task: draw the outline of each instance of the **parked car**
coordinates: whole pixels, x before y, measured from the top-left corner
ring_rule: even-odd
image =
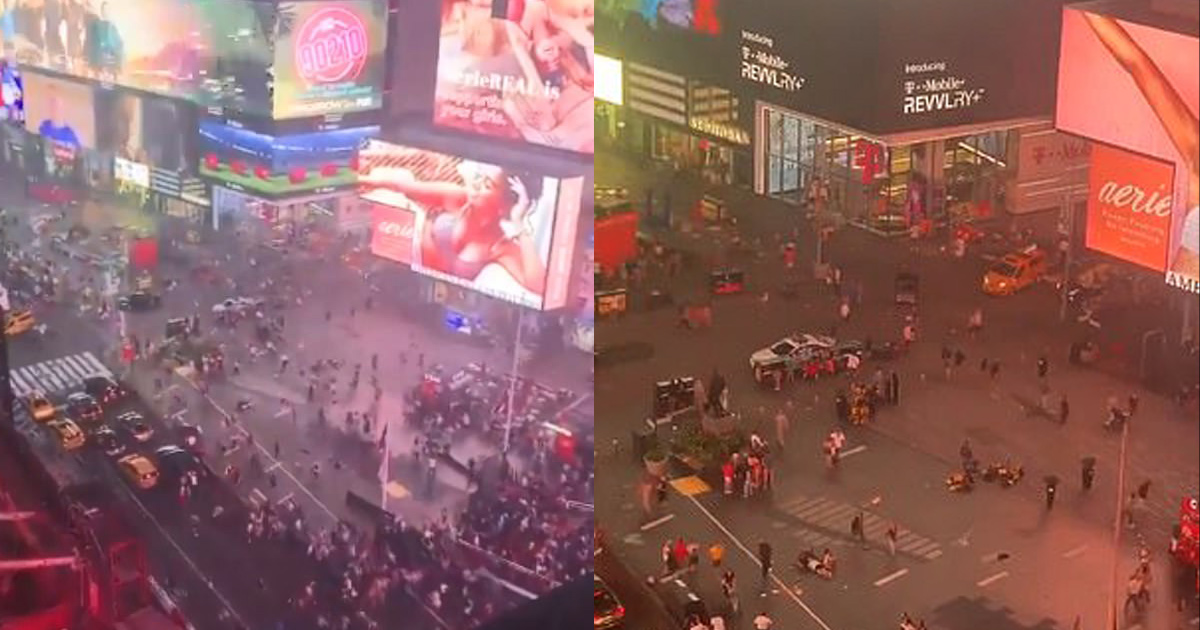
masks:
[[[110,457],[118,457],[124,455],[127,449],[114,430],[106,426],[102,426],[92,433],[92,443],[96,445],[104,454]]]
[[[12,337],[18,336],[33,329],[37,322],[32,312],[28,309],[18,309],[8,314],[5,320],[5,336]]]
[[[625,609],[614,593],[603,580],[597,577],[594,581],[594,630],[612,630],[624,627]]]
[[[175,483],[190,472],[194,472],[202,479],[206,478],[209,474],[208,470],[195,454],[177,445],[166,445],[158,448],[154,451],[160,470],[169,482]]]
[[[1006,255],[991,266],[985,274],[982,283],[982,291],[988,295],[999,296],[1011,295],[1035,283],[1042,278],[1046,271],[1047,265],[1045,253],[1035,247],[1030,247],[1017,252]]]
[[[235,312],[240,314],[251,313],[263,307],[265,303],[263,299],[246,297],[232,297],[226,299],[212,307],[212,311],[215,315],[227,312]]]
[[[25,398],[26,406],[32,418],[38,422],[45,422],[54,420],[57,415],[57,409],[44,393],[40,391],[35,391],[28,394]]]
[[[117,298],[117,308],[123,311],[138,312],[142,312],[154,310],[160,307],[162,301],[161,296],[144,290],[139,290]]]
[[[778,369],[782,367],[792,371],[805,362],[821,357],[823,353],[827,354],[835,347],[836,342],[833,338],[826,336],[806,334],[801,334],[787,337],[752,353],[749,363],[752,370],[763,369]]]
[[[68,395],[68,410],[71,416],[82,422],[90,424],[102,422],[103,418],[103,412],[101,407],[94,397],[84,392],[76,392]]]
[[[53,432],[60,445],[64,450],[71,451],[76,450],[83,447],[86,442],[86,438],[83,432],[76,423],[69,419],[62,419],[50,421],[46,426]]]
[[[117,418],[117,422],[121,428],[125,431],[135,440],[142,443],[148,442],[154,436],[154,431],[141,414],[137,412],[130,411],[120,414]]]
[[[128,393],[123,386],[110,376],[96,375],[84,379],[83,384],[85,393],[93,397],[102,405],[108,405],[122,400]]]
[[[157,485],[159,478],[159,472],[153,461],[141,454],[130,454],[120,458],[117,463],[118,467],[129,482],[139,488],[145,490],[153,488]]]

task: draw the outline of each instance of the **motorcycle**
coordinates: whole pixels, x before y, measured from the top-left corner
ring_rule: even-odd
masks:
[[[1109,409],[1109,415],[1103,426],[1106,430],[1115,431],[1121,430],[1124,424],[1128,419],[1128,413],[1124,410],[1116,408]]]
[[[1002,487],[1007,488],[1016,484],[1024,475],[1023,467],[1019,465],[993,463],[986,468],[983,475],[984,480],[990,482],[998,482]]]
[[[974,485],[974,479],[972,475],[966,472],[955,472],[947,476],[945,483],[947,490],[951,492],[968,492],[972,490]]]

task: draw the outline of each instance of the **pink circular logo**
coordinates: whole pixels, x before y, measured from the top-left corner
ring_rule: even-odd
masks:
[[[317,11],[302,24],[296,36],[295,63],[300,77],[309,84],[334,83],[356,79],[365,65],[369,48],[366,26],[359,16],[347,9],[339,7],[327,7]]]

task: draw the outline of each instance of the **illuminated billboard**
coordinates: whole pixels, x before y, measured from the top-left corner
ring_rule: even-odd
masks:
[[[0,29],[3,49],[22,65],[161,94],[252,111],[269,111],[269,90],[273,20],[259,19],[259,13],[268,5],[242,0],[21,0],[10,29]]]
[[[285,197],[323,194],[352,186],[356,178],[352,165],[355,153],[368,138],[378,134],[378,127],[369,127],[275,137],[211,121],[201,121],[199,129],[201,158],[199,171],[201,175],[215,180],[232,189],[271,199]]]
[[[1172,211],[1172,184],[1174,173],[1171,164],[1098,143],[1092,150],[1089,172],[1089,192],[1087,205],[1086,246],[1161,273],[1165,269]]]
[[[96,148],[96,125],[92,86],[85,84],[33,73],[27,73],[23,75],[25,88],[24,100],[27,130],[50,141],[61,157],[66,158],[65,151],[76,156],[83,148]]]
[[[291,26],[276,43],[275,82],[273,113],[275,120],[372,110],[381,107],[385,64],[387,9],[385,2],[374,0],[340,0],[324,2],[288,2],[280,5],[279,12]]]
[[[24,122],[24,87],[21,73],[14,63],[0,58],[0,122],[9,121],[20,124]]]
[[[507,167],[476,162],[430,151],[372,141],[359,154],[359,183],[362,196],[370,201],[410,211],[415,216],[410,260],[415,271],[504,300],[532,308],[555,309],[566,305],[582,198],[582,178],[558,179]]]
[[[1199,293],[1200,259],[1197,232],[1200,210],[1200,140],[1200,124],[1197,113],[1200,99],[1200,41],[1194,36],[1170,32],[1076,9],[1064,9],[1055,124],[1059,129],[1175,164],[1166,270],[1168,284]]]
[[[522,3],[485,0],[447,0],[443,3],[434,109],[434,122],[441,126],[484,135],[586,153],[593,152],[594,131],[593,0],[526,0]]]
[[[620,60],[601,55],[595,55],[595,74],[594,95],[600,100],[617,105],[623,105],[623,66]]]

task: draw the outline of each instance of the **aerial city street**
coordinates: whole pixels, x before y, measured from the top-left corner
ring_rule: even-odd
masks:
[[[596,154],[596,628],[686,628],[690,630],[1173,630],[1198,627],[1197,280],[1198,20],[1195,3],[1117,0],[1076,5],[1035,1],[820,2],[803,0],[727,3],[602,1],[598,19]]]
[[[5,412],[0,429],[0,628],[19,630],[197,629],[202,630],[461,630],[529,626],[520,615],[550,605],[576,628],[591,605],[580,588],[591,572],[593,543],[591,180],[591,3],[557,1],[406,3],[372,0],[45,1],[0,3],[0,222]],[[474,42],[488,32],[509,42],[482,55]],[[516,91],[498,87],[521,82],[548,87]]]

